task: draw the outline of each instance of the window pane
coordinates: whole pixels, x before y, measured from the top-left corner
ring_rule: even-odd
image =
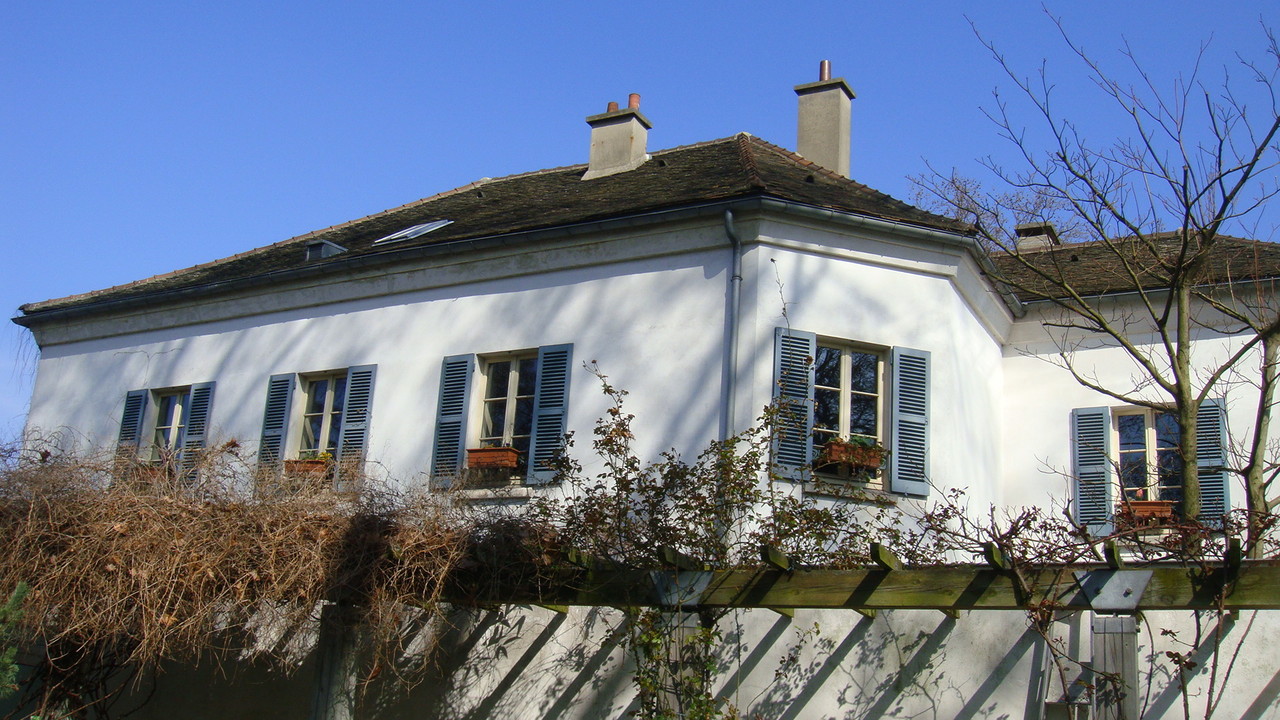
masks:
[[[1184,464],[1180,452],[1176,450],[1162,450],[1157,453],[1157,463],[1158,483],[1162,486],[1182,486]]]
[[[1146,493],[1147,479],[1148,475],[1145,454],[1138,451],[1138,453],[1121,453],[1119,460],[1119,468],[1121,483],[1125,489],[1126,497],[1133,500],[1147,500]]]
[[[172,426],[174,413],[177,403],[177,396],[173,395],[160,396],[157,425],[166,427]]]
[[[321,435],[324,415],[310,415],[306,417],[303,432],[303,436],[301,444],[303,450],[318,450],[317,438]]]
[[[311,382],[308,387],[308,394],[307,413],[320,413],[324,411],[325,398],[328,390],[329,383],[329,379],[319,379]]]
[[[878,390],[877,372],[878,368],[878,357],[874,354],[852,351],[849,354],[851,361],[851,389],[855,391],[875,394]]]
[[[506,406],[505,399],[500,397],[499,399],[485,402],[485,420],[483,434],[487,438],[492,437],[501,438],[505,428]]]
[[[850,405],[850,413],[849,434],[854,435],[862,435],[874,437],[877,435],[878,423],[877,410],[879,401],[874,397],[856,395],[851,398]]]
[[[527,435],[531,434],[533,411],[533,398],[521,398],[516,403],[514,424],[513,435]]]
[[[497,398],[506,397],[508,389],[510,366],[510,361],[491,362],[488,367],[488,379],[485,398]]]
[[[835,431],[839,431],[839,392],[835,390],[820,389],[815,389],[815,427]]]
[[[840,350],[819,346],[817,352],[815,371],[815,381],[817,385],[836,388],[840,387],[840,375],[839,371],[840,359]]]
[[[1120,447],[1120,451],[1144,450],[1146,446],[1145,435],[1146,426],[1145,415],[1120,415],[1117,420]]]
[[[521,396],[534,396],[536,385],[536,378],[537,362],[535,358],[527,358],[519,360],[517,394]]]
[[[1161,413],[1156,415],[1155,420],[1155,424],[1157,443],[1157,448],[1176,448],[1179,444],[1179,439],[1180,425],[1177,420],[1176,416],[1168,413]]]
[[[336,412],[332,414],[329,430],[329,435],[324,450],[332,450],[338,447],[341,427],[341,413]]]
[[[347,380],[345,375],[332,379],[333,389],[333,393],[332,408],[334,412],[340,415],[344,408],[343,406],[345,402]]]

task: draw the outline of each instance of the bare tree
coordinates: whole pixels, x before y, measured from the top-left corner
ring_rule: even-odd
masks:
[[[1044,67],[1031,79],[1018,74],[991,41],[981,40],[1019,91],[1015,95],[1047,133],[1048,148],[1034,148],[1018,112],[998,92],[988,116],[1016,150],[1017,169],[984,160],[999,189],[993,193],[971,179],[939,173],[916,179],[919,201],[971,223],[978,238],[993,254],[997,278],[1023,299],[1057,308],[1056,318],[1044,322],[1060,345],[1057,361],[1085,386],[1125,403],[1174,413],[1178,422],[1184,481],[1183,512],[1189,518],[1201,514],[1197,430],[1201,405],[1234,383],[1249,382],[1257,399],[1249,438],[1236,438],[1232,469],[1246,484],[1250,551],[1259,553],[1268,515],[1280,502],[1272,491],[1278,467],[1268,442],[1280,354],[1280,298],[1272,284],[1280,275],[1280,248],[1262,228],[1267,204],[1280,192],[1280,106],[1275,93],[1280,54],[1273,31],[1263,26],[1266,49],[1261,62],[1243,59],[1215,85],[1202,80],[1203,46],[1188,77],[1179,77],[1165,91],[1126,46],[1122,53],[1138,77],[1133,85],[1122,83],[1072,41],[1057,18],[1053,21],[1105,101],[1087,108],[1090,115],[1110,110],[1126,119],[1131,136],[1102,147],[1092,144],[1059,106]],[[1121,349],[1138,368],[1133,382],[1123,387],[1100,379],[1075,353],[1084,337],[1099,338]],[[1225,356],[1206,353],[1196,341],[1214,333],[1239,339]],[[1062,244],[1049,228],[1058,227]]]

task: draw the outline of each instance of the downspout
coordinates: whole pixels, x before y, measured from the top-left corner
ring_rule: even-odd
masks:
[[[723,400],[723,413],[721,421],[720,436],[721,441],[727,440],[735,430],[733,423],[736,413],[736,376],[738,364],[738,346],[739,302],[742,279],[741,241],[735,230],[732,210],[727,208],[724,212],[724,229],[732,250],[731,272],[729,279],[729,298],[727,314],[725,365],[725,396]]]

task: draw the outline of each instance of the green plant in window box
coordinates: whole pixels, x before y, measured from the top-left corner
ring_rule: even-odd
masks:
[[[842,465],[847,467],[855,474],[871,474],[883,467],[889,451],[874,439],[861,436],[854,436],[850,438],[837,437],[825,442],[815,464],[819,467],[827,465]]]
[[[284,460],[284,469],[287,474],[298,476],[313,477],[328,477],[332,472],[334,465],[333,455],[329,451],[305,450],[299,453],[299,459]]]

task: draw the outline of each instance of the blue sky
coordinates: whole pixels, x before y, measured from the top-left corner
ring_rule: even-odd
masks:
[[[583,118],[638,91],[651,121],[650,150],[748,132],[786,147],[795,147],[795,85],[814,80],[824,57],[855,90],[852,172],[854,178],[905,200],[911,192],[906,177],[932,167],[979,175],[975,157],[1007,158],[1009,150],[981,111],[1009,81],[975,37],[973,24],[1024,74],[1046,65],[1063,108],[1100,142],[1128,132],[1103,112],[1054,26],[1035,3],[857,2],[436,3],[256,2],[48,2],[0,3],[0,244],[7,260],[0,301],[11,317],[20,304],[97,289],[214,259],[368,214],[479,179],[585,161],[588,137]],[[1117,51],[1127,42],[1161,87],[1190,68],[1198,47],[1209,41],[1201,71],[1216,82],[1238,54],[1261,59],[1266,2],[1077,2],[1050,5],[1075,40],[1123,77],[1129,69]],[[0,330],[0,440],[19,433],[38,354],[26,330],[7,323]]]

